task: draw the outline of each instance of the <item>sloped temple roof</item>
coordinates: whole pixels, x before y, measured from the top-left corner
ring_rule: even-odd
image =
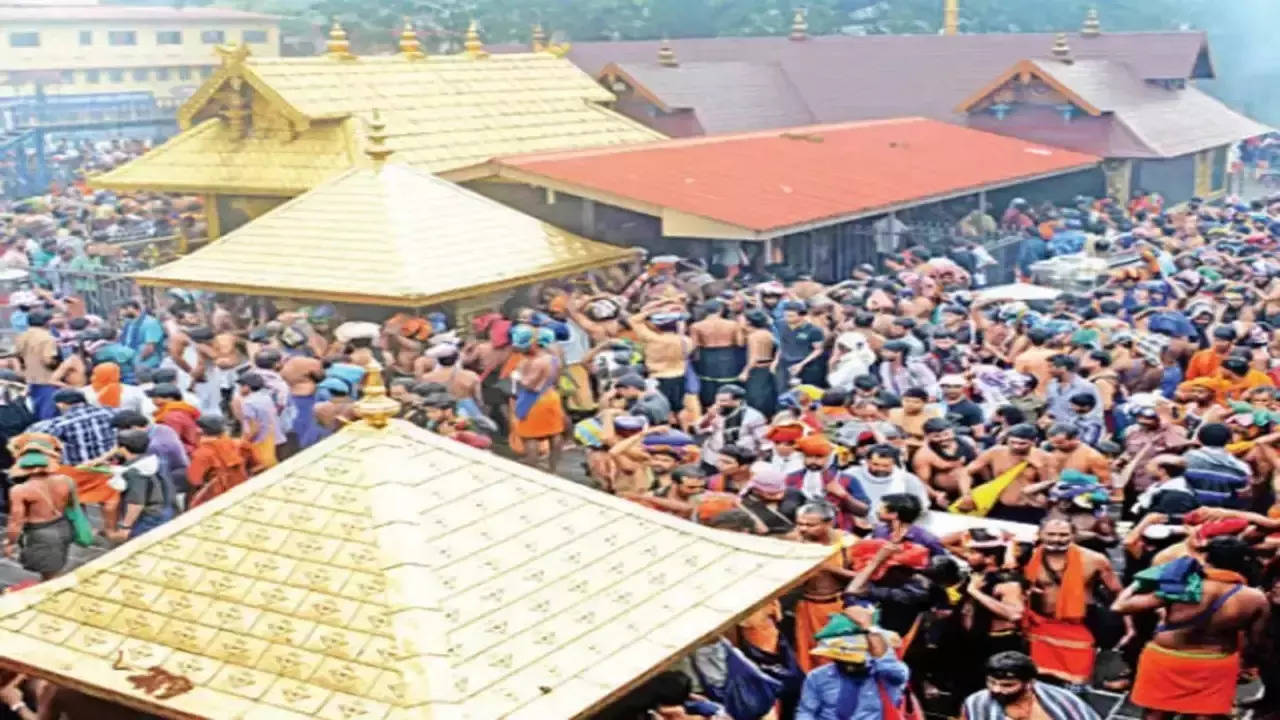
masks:
[[[254,720],[466,720],[583,718],[795,583],[829,556],[829,548],[718,531],[683,521],[434,435],[401,420],[379,430],[360,422],[249,482],[64,576],[0,599],[0,664],[165,717]]]
[[[223,66],[203,84],[178,113],[183,132],[139,159],[92,179],[92,184],[110,189],[279,195],[294,196],[359,163],[364,124],[375,109],[386,119],[390,145],[402,163],[437,174],[468,166],[501,154],[603,146],[660,138],[658,133],[604,107],[614,97],[568,61],[548,53],[523,53],[480,58],[458,55],[411,58],[404,55],[353,57],[258,58],[223,49]]]
[[[633,257],[634,251],[579,237],[423,171],[392,162],[381,166],[352,169],[261,216],[225,236],[173,262],[133,275],[140,284],[168,287],[202,288],[227,292],[401,306],[426,305],[489,292],[614,264]]]

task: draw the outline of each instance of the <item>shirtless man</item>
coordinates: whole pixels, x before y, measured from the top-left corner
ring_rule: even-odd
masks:
[[[436,368],[417,378],[418,382],[433,383],[441,383],[447,388],[450,395],[456,400],[473,399],[481,408],[483,400],[481,396],[481,380],[477,373],[461,366],[458,347],[447,344],[439,344],[428,350],[428,354],[436,361]]]
[[[668,401],[673,411],[677,413],[684,407],[685,372],[689,348],[687,339],[679,330],[683,307],[661,299],[647,304],[637,313],[631,316],[630,323],[637,337],[643,345],[645,360],[651,376],[658,381],[658,389]]]
[[[889,409],[887,415],[889,421],[902,429],[906,435],[906,442],[909,448],[918,448],[924,445],[924,427],[927,421],[941,417],[940,412],[935,408],[927,408],[929,396],[923,388],[909,388],[903,392],[900,402],[902,407]]]
[[[317,384],[325,378],[325,367],[323,362],[311,354],[309,349],[304,345],[300,350],[294,351],[286,357],[279,371],[280,376],[289,386],[291,403],[297,412],[293,427],[290,432],[290,444],[304,450],[318,439],[314,412]]]
[[[830,615],[843,611],[842,590],[857,574],[850,569],[846,551],[850,538],[842,531],[834,527],[835,510],[829,503],[817,502],[801,506],[796,512],[796,529],[803,542],[815,543],[840,549],[805,580],[795,607],[795,641],[796,661],[806,673],[827,661],[812,656],[810,652],[816,645],[815,634],[825,626]],[[892,542],[884,546],[893,548]]]
[[[1242,651],[1261,651],[1270,628],[1270,605],[1266,595],[1259,589],[1249,587],[1245,574],[1249,572],[1252,552],[1240,538],[1225,536],[1210,540],[1205,553],[1203,590],[1199,603],[1169,602],[1151,592],[1143,592],[1136,584],[1124,589],[1111,608],[1125,615],[1163,609],[1163,620],[1140,655],[1132,697],[1133,703],[1144,709],[1144,720],[1166,720],[1176,714],[1188,717],[1230,717],[1235,703],[1237,679],[1242,665]],[[1258,655],[1257,661],[1275,660]]]
[[[1052,515],[1041,524],[1038,544],[1022,573],[1029,585],[1029,605],[1026,611],[1026,633],[1032,656],[1041,672],[1058,678],[1070,684],[1085,684],[1092,676],[1095,657],[1094,639],[1084,620],[1093,590],[1098,583],[1117,594],[1122,588],[1107,556],[1079,546],[1074,541],[1074,527],[1068,519]]]
[[[711,300],[703,305],[708,315],[690,326],[690,337],[693,343],[695,366],[700,379],[700,399],[703,408],[710,408],[714,403],[718,388],[722,385],[735,382],[744,368],[744,356],[745,332],[741,324],[728,318],[728,310],[724,303],[718,300]]]
[[[1052,478],[1044,479],[1056,481],[1057,476],[1064,470],[1073,469],[1082,473],[1095,476],[1104,488],[1111,488],[1111,465],[1105,456],[1095,449],[1081,442],[1075,427],[1059,424],[1051,427],[1048,433],[1048,438],[1053,448],[1050,458],[1050,467]]]
[[[63,387],[81,388],[88,384],[88,371],[84,357],[80,349],[83,345],[77,341],[77,349],[73,352],[69,352],[54,371],[51,382],[55,385]]]
[[[946,508],[963,493],[963,478],[967,477],[966,466],[978,456],[972,444],[957,437],[953,428],[947,420],[940,418],[932,418],[924,423],[925,442],[912,459],[912,470],[928,488],[935,507]]]
[[[554,334],[545,328],[537,330],[521,325],[513,329],[512,336],[513,347],[522,354],[513,376],[516,380],[516,395],[514,399],[513,416],[514,433],[523,443],[523,461],[535,468],[538,463],[541,441],[546,440],[549,446],[548,463],[550,472],[554,473],[558,465],[566,420],[562,402],[555,384],[562,366],[557,356],[547,348],[554,343]]]
[[[1048,486],[1050,459],[1048,454],[1036,447],[1038,433],[1032,425],[1024,423],[1013,427],[1007,433],[1005,444],[995,446],[983,452],[966,467],[966,474],[961,479],[962,498],[959,506],[961,510],[972,510],[975,506],[971,493],[974,484],[996,479],[1025,463],[1025,466],[1001,492],[995,505],[987,516],[993,518],[1022,522],[1039,523],[1045,512],[1044,493]]]
[[[1048,331],[1038,328],[1034,328],[1028,331],[1026,338],[1031,346],[1017,354],[1013,361],[1014,371],[1033,375],[1038,381],[1036,392],[1039,396],[1043,397],[1047,391],[1048,383],[1051,378],[1051,358],[1058,354],[1057,350],[1045,346],[1050,339]]]

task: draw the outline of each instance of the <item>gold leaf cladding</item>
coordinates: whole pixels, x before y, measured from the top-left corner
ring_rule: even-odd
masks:
[[[71,636],[66,643],[67,646],[89,654],[101,657],[106,657],[114,655],[125,639],[123,635],[98,628],[90,627],[85,627]]]
[[[210,688],[252,699],[261,698],[268,690],[277,677],[272,674],[236,665],[226,665],[216,674],[209,684]]]
[[[216,634],[207,649],[207,654],[212,657],[228,663],[251,667],[256,666],[265,652],[271,647],[270,643],[262,639],[246,636],[238,632],[221,631]]]
[[[252,636],[277,644],[296,646],[302,644],[315,628],[315,623],[285,615],[265,611],[250,630]]]
[[[324,659],[321,655],[285,645],[272,644],[262,656],[256,665],[258,669],[296,680],[309,680]]]

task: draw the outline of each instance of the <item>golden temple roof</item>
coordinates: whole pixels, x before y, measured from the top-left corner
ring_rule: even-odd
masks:
[[[407,56],[258,58],[223,48],[223,66],[202,85],[178,113],[184,131],[150,153],[92,179],[93,185],[114,189],[248,194],[295,195],[360,162],[350,149],[361,145],[365,122],[374,107],[381,110],[388,127],[389,143],[401,162],[436,174],[469,167],[500,155],[546,150],[583,148],[659,139],[662,135],[603,106],[615,98],[567,60],[548,53],[501,54],[480,59],[462,55],[418,57]],[[252,119],[246,132],[235,131],[225,117],[233,90],[247,93]]]
[[[823,561],[828,548],[713,530],[683,521],[434,435],[400,420],[380,431],[360,422],[233,490],[62,577],[0,599],[0,664],[165,717],[252,720],[492,720],[503,718],[543,720],[585,717],[794,583]]]
[[[634,251],[579,237],[421,170],[397,164],[398,152],[385,166],[352,169],[269,212],[187,256],[133,275],[140,283],[155,286],[201,288],[240,293],[400,306],[426,305],[494,291],[621,262],[633,257]]]

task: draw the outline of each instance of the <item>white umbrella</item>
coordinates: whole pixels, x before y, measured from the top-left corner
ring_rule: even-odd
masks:
[[[974,294],[976,299],[989,299],[1013,301],[1053,300],[1062,294],[1062,290],[1055,288],[1026,283],[1014,283],[976,290]]]

